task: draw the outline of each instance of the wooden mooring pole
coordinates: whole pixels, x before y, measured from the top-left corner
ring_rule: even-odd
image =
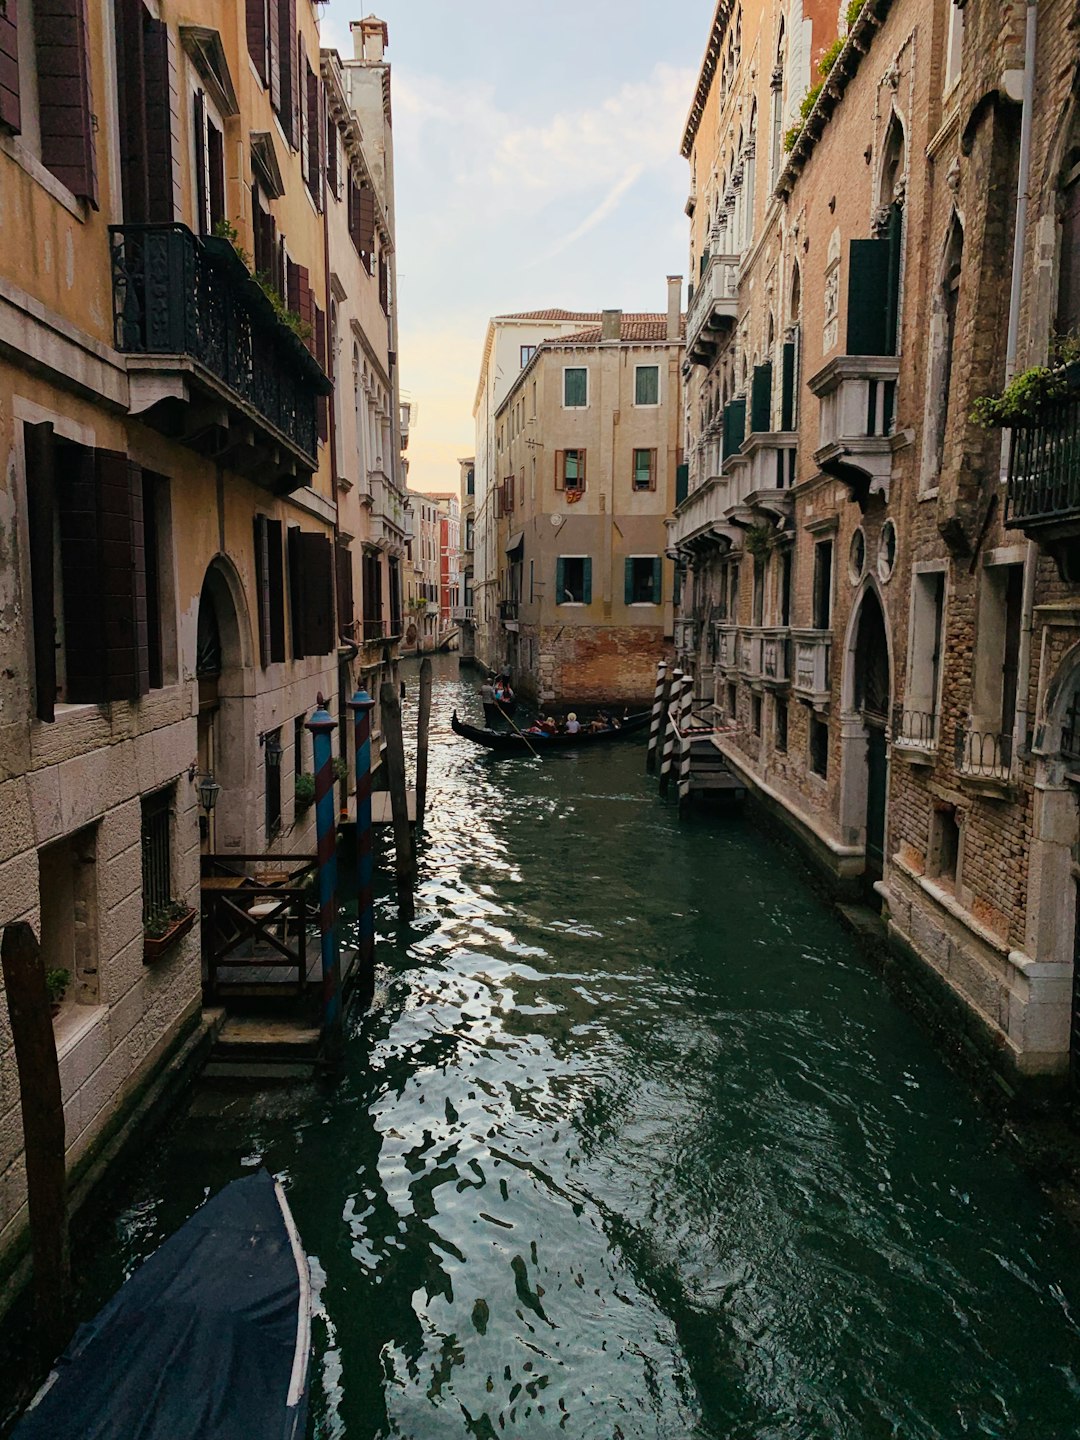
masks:
[[[676,735],[675,716],[682,685],[682,671],[676,667],[671,676],[669,694],[669,702],[665,710],[665,726],[660,773],[660,793],[666,794],[669,786],[673,760]]]
[[[322,1063],[329,1071],[338,1071],[343,1065],[343,1024],[340,970],[336,928],[336,895],[337,873],[334,779],[331,738],[337,723],[326,710],[323,696],[319,694],[316,709],[304,726],[313,736],[319,897],[319,917],[322,981]]]
[[[410,922],[414,917],[412,841],[409,822],[400,702],[395,683],[383,682],[380,693],[380,701],[388,784],[390,795],[395,847],[395,863],[399,919]]]
[[[425,817],[428,770],[428,749],[432,686],[432,664],[430,658],[423,658],[420,668],[417,731],[416,793],[416,835],[418,840],[422,835]]]
[[[689,733],[692,722],[692,708],[694,681],[692,676],[686,675],[683,680],[683,688],[679,706],[680,749],[679,762],[678,801],[680,819],[685,817],[689,810],[691,777],[692,747]]]
[[[666,708],[670,684],[668,677],[668,667],[666,661],[661,660],[658,664],[646,758],[646,773],[654,773],[657,765],[658,755],[662,742],[664,713]]]
[[[375,945],[373,882],[373,847],[371,761],[371,716],[376,701],[361,688],[347,704],[354,718],[356,793],[357,914],[358,918],[358,982],[362,1004],[369,1007],[374,994]]]
[[[45,966],[37,940],[29,924],[21,921],[6,925],[0,947],[4,985],[18,1072],[25,1155],[37,1341],[43,1362],[50,1363],[60,1353],[70,1336],[71,1294],[64,1115],[57,1053],[46,983]]]

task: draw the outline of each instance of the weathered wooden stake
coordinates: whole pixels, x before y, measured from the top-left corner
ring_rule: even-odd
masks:
[[[390,793],[394,835],[399,919],[410,922],[414,917],[413,880],[414,876],[411,835],[408,814],[405,765],[400,703],[396,687],[392,682],[384,682],[381,688],[380,697],[388,784]]]
[[[322,976],[322,1061],[329,1070],[339,1069],[343,1062],[343,1026],[340,969],[336,929],[336,891],[337,875],[334,779],[331,745],[331,738],[337,723],[326,710],[320,693],[316,709],[304,726],[313,736],[319,896],[319,918]]]
[[[432,686],[432,666],[430,658],[424,658],[420,665],[417,731],[416,793],[416,834],[418,839],[422,835],[425,817],[428,769],[428,747]]]
[[[662,723],[668,685],[668,664],[662,660],[657,664],[657,674],[653,700],[646,760],[646,773],[654,773],[657,765],[658,751],[661,741]]]
[[[37,940],[28,922],[7,924],[0,947],[4,985],[18,1071],[26,1167],[36,1325],[42,1360],[49,1364],[62,1350],[70,1335],[71,1295],[64,1118],[59,1069],[43,960]]]
[[[361,1001],[365,1008],[371,1003],[374,993],[375,943],[373,884],[373,837],[371,791],[371,715],[376,702],[361,688],[347,704],[354,717],[356,792],[357,911],[358,919],[358,982]]]
[[[675,748],[677,708],[682,685],[682,671],[677,668],[672,672],[669,691],[669,703],[665,710],[665,727],[660,774],[660,793],[666,794],[669,786]]]

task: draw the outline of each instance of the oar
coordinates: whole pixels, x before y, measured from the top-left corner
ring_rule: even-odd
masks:
[[[505,720],[512,726],[514,730],[525,743],[533,754],[535,758],[540,758],[538,752],[529,741],[522,731],[518,728],[511,716],[504,711],[498,701],[496,701],[496,707]]]

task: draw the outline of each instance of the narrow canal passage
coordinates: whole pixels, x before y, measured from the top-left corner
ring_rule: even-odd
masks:
[[[96,1301],[220,1184],[260,1161],[283,1177],[320,1286],[314,1432],[318,1437],[597,1437],[603,1440],[1010,1436],[1033,1440],[1080,1436],[1080,1274],[1077,1239],[1000,1149],[974,1103],[856,955],[850,938],[787,857],[737,818],[679,822],[645,779],[639,745],[582,758],[498,762],[450,734],[450,709],[476,715],[475,684],[449,659],[437,662],[431,812],[415,929],[396,948],[389,902],[380,911],[384,976],[374,1014],[354,1021],[347,1080],[330,1096],[303,1087],[236,1094],[206,1087],[140,1170],[90,1285]]]

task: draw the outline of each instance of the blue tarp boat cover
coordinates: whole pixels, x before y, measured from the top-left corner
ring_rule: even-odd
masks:
[[[303,1440],[306,1429],[310,1312],[308,1268],[283,1196],[270,1175],[263,1170],[225,1186],[131,1276],[93,1321],[81,1327],[15,1431],[16,1440],[189,1440]]]

